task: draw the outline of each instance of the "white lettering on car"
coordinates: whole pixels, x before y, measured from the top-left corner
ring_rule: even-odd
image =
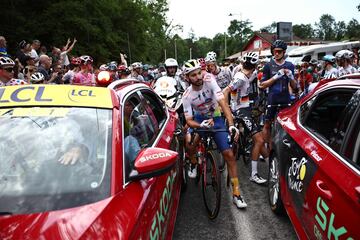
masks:
[[[317,151],[313,150],[310,154],[312,156],[318,161],[321,161],[323,159],[318,155]]]
[[[139,161],[142,163],[143,163],[150,160],[154,160],[160,158],[169,157],[172,155],[169,153],[156,153],[151,155],[150,155],[142,157],[141,157]]]

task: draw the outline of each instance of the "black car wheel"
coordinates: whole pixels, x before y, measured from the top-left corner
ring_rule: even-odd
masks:
[[[279,161],[275,153],[272,153],[269,160],[269,173],[268,180],[269,178],[268,191],[269,203],[271,208],[274,213],[278,214],[282,214],[284,213],[284,209],[283,204],[281,199],[280,184],[280,176]]]

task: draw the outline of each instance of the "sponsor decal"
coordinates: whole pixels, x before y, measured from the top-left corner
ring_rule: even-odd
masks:
[[[142,157],[141,157],[139,161],[142,163],[150,160],[154,160],[160,158],[169,157],[172,155],[170,154],[166,152],[167,153],[157,153],[150,155]]]
[[[314,225],[314,234],[315,236],[318,240],[323,239],[321,235],[326,235],[328,240],[333,239],[339,239],[340,236],[345,237],[344,234],[348,233],[347,229],[343,226],[341,226],[337,228],[335,226],[335,213],[331,211],[331,210],[326,203],[320,196],[319,198],[318,196],[316,208],[317,206],[317,212],[315,216],[316,223],[320,226],[320,230],[317,225]],[[350,236],[347,237],[342,239],[353,240],[354,238]]]
[[[21,85],[17,86],[1,87],[0,90],[0,103],[2,107],[11,106],[42,106],[46,105],[57,106],[78,106],[95,107],[112,108],[113,106],[109,89],[83,86],[76,86],[66,85],[62,86],[56,85],[39,86],[31,85]]]
[[[171,206],[171,200],[175,178],[177,174],[176,171],[172,170],[170,175],[168,177],[166,183],[166,185],[163,190],[160,201],[158,209],[153,219],[150,232],[150,239],[153,240],[163,239],[164,238],[163,234],[164,234],[165,221],[167,217],[169,210]]]
[[[303,182],[304,179],[306,174],[306,163],[309,161],[304,157],[299,160],[297,159],[299,158],[291,158],[291,165],[288,170],[288,184],[290,189],[295,191],[298,192],[302,192],[304,183]]]
[[[318,161],[321,161],[322,159],[314,149],[310,154],[312,156]]]

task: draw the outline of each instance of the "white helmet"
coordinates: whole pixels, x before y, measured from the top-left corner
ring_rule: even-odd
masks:
[[[167,67],[178,67],[178,62],[173,58],[170,58],[166,59],[164,64],[166,68]]]
[[[106,71],[108,68],[106,64],[102,64],[101,66],[100,64],[99,70],[104,71]]]
[[[216,60],[217,54],[215,52],[211,51],[212,52],[208,52],[205,58],[205,62],[208,63],[212,62],[216,62]]]
[[[201,65],[199,63],[196,59],[192,59],[185,62],[184,67],[184,74],[186,75],[195,70],[200,69],[201,69]]]
[[[31,77],[30,82],[34,84],[38,83],[45,80],[45,79],[44,75],[40,72],[36,72],[32,74]]]
[[[354,55],[352,51],[346,50],[340,50],[340,51],[336,53],[335,57],[338,59],[350,59],[354,57]]]
[[[244,55],[241,60],[243,63],[246,62],[250,63],[254,65],[258,64],[259,62],[259,55],[257,53],[253,52],[249,52],[245,54]]]
[[[7,57],[0,57],[0,67],[4,68],[5,67],[14,67],[15,63],[11,58]]]
[[[176,102],[176,98],[177,88],[176,90],[177,83],[175,79],[171,77],[165,76],[161,76],[156,82],[154,86],[154,90],[165,102],[168,107],[173,108],[175,107]]]
[[[142,63],[138,62],[135,62],[131,64],[132,69],[141,68],[142,68]]]

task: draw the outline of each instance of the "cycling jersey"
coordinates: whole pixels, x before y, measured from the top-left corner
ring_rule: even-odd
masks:
[[[271,59],[269,63],[267,63],[264,67],[263,76],[261,81],[265,81],[268,80],[278,73],[278,71],[282,69],[286,69],[291,70],[291,71],[294,76],[294,66],[291,62],[287,61],[285,61],[282,65],[278,65],[274,60],[275,59]],[[283,76],[276,80],[274,84],[273,85],[269,87],[269,93],[275,94],[282,93],[289,93],[288,85],[290,80],[288,76],[287,75],[283,75]]]
[[[81,85],[85,85],[90,86],[95,84],[95,78],[94,74],[90,73],[87,73],[80,72],[76,73],[73,80],[73,84]]]
[[[240,70],[235,74],[234,79],[229,85],[229,87],[231,90],[231,96],[230,103],[232,112],[233,111],[235,111],[240,108],[245,108],[250,106],[249,94],[250,92],[250,84],[256,79],[257,75],[255,71],[252,74],[249,78]]]
[[[267,104],[273,105],[276,104],[285,104],[290,103],[289,82],[291,79],[285,74],[276,80],[273,85],[270,86],[268,91]],[[294,65],[290,62],[286,61],[281,65],[277,64],[274,59],[271,59],[269,63],[264,66],[262,81],[268,80],[278,73],[279,70],[283,69],[287,69],[291,71],[294,76]],[[277,109],[276,107],[270,107],[267,112],[265,116],[265,120],[270,120],[274,119]]]
[[[0,87],[3,86],[8,86],[21,85],[28,84],[27,82],[21,79],[11,79],[11,80],[5,83],[3,83],[0,79]]]
[[[210,118],[221,116],[220,108],[218,102],[219,100],[224,99],[224,96],[219,86],[218,86],[214,77],[212,74],[206,73],[204,76],[202,89],[198,91],[193,90],[192,85],[186,89],[183,95],[183,101],[184,113],[186,118],[200,116]]]
[[[338,69],[338,77],[349,74],[357,73],[359,71],[356,68],[351,65],[350,64],[347,68],[341,67]]]
[[[216,72],[218,72],[217,74],[213,74],[215,78],[217,83],[221,89],[223,89],[228,86],[232,79],[232,75],[231,71],[227,68],[222,68],[218,66]]]
[[[339,72],[338,71],[336,68],[332,68],[329,70],[325,70],[325,72],[323,78],[329,78],[338,77]]]

